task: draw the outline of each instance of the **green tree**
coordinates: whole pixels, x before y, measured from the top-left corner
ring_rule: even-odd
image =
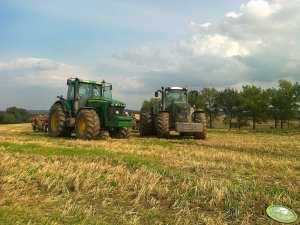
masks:
[[[300,125],[300,85],[297,81],[294,85],[295,92],[296,96],[296,119],[299,120],[299,127]]]
[[[229,124],[229,129],[233,128],[232,127],[232,120],[237,114],[240,102],[240,100],[239,93],[235,90],[231,88],[226,88],[226,89],[220,92],[219,93],[217,100],[218,98],[218,103],[220,107],[220,108],[223,112],[224,113]]]
[[[195,90],[192,90],[188,92],[188,102],[191,106],[195,106],[197,108],[203,108],[204,104],[204,103],[201,99],[200,97],[199,99],[199,92]]]
[[[0,123],[8,124],[17,123],[25,123],[29,122],[31,115],[26,109],[19,108],[15,107],[8,107],[5,112],[0,112]]]
[[[274,121],[274,125],[276,130],[278,127],[279,113],[280,103],[278,94],[277,89],[273,88],[269,88],[265,90],[266,96],[267,94],[267,98],[266,100],[268,108],[267,109],[267,113],[268,117],[273,119]]]
[[[299,86],[298,88],[298,83],[294,84],[292,84],[292,82],[285,80],[279,80],[278,83],[278,87],[279,87],[277,91],[278,103],[279,113],[279,117],[282,129],[284,121],[288,121],[292,118],[296,116],[297,111],[298,107],[297,106],[297,102],[299,98],[299,91],[298,93]]]
[[[255,129],[256,127],[256,123],[260,122],[264,120],[265,120],[266,116],[265,112],[266,112],[267,105],[265,97],[266,96],[263,92],[261,88],[253,85],[251,86],[245,85],[247,86],[243,86],[243,92],[242,90],[241,95],[243,98],[242,109],[243,107],[245,114],[251,118],[252,122],[252,128]]]
[[[0,124],[4,123],[2,122],[4,117],[5,112],[1,111],[0,112]]]
[[[243,126],[249,125],[248,124],[248,116],[244,108],[243,102],[244,104],[244,99],[240,92],[236,97],[236,102],[235,115],[237,122],[238,127],[239,129]]]
[[[1,123],[4,124],[12,124],[19,123],[18,121],[13,114],[8,113],[4,113],[2,116],[2,120]]]
[[[150,100],[145,100],[142,105],[142,108],[145,109],[151,109],[152,106],[158,103],[159,103],[159,98],[154,98],[152,96]]]
[[[14,115],[14,116],[18,122],[19,123],[24,123],[28,122],[31,116],[31,115],[26,109],[14,107],[9,107],[8,109],[7,107],[6,113],[8,113]]]
[[[214,88],[203,88],[200,92],[200,93],[199,97],[204,104],[204,109],[208,116],[209,120],[209,127],[212,128],[212,123],[213,121],[217,116],[219,112],[218,98],[219,92]]]

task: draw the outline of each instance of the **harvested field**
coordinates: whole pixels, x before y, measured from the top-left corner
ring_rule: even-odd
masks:
[[[272,222],[265,214],[266,207],[272,204],[281,204],[290,207],[300,215],[300,132],[278,133],[269,133],[242,131],[209,130],[207,140],[202,141],[174,136],[168,140],[153,138],[139,138],[136,133],[128,140],[111,139],[106,136],[94,141],[81,141],[74,138],[51,138],[44,134],[32,132],[29,124],[22,125],[0,125],[0,224],[271,224]]]

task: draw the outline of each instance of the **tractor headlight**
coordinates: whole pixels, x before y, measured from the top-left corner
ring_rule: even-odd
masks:
[[[119,112],[118,109],[117,111],[116,109],[115,114],[117,114],[118,116]]]

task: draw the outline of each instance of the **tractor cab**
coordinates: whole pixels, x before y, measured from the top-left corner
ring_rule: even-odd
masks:
[[[160,104],[162,108],[162,110],[166,110],[164,109],[169,106],[173,103],[176,102],[187,103],[188,101],[188,99],[187,88],[175,87],[169,87],[163,88],[162,86],[162,89],[155,92],[155,95],[156,99],[159,95],[159,91],[161,94]]]
[[[80,108],[89,106],[89,101],[92,100],[97,100],[103,99],[108,100],[106,101],[112,100],[112,84],[108,83],[107,83],[103,80],[102,82],[85,80],[80,79],[76,78],[72,78],[67,80],[68,89],[67,98],[71,103],[72,108],[74,109],[73,113],[77,113],[78,109]]]
[[[174,102],[183,102],[187,103],[187,89],[185,88],[175,87],[171,87],[173,88],[166,88],[165,92],[166,98],[166,105],[169,105],[173,103]]]
[[[68,79],[67,83],[68,87],[68,99],[74,99],[79,96],[80,97],[97,97],[101,98],[112,99],[112,84],[108,83],[106,83],[103,79],[103,82],[89,81],[85,80],[81,80],[77,78],[73,79]]]

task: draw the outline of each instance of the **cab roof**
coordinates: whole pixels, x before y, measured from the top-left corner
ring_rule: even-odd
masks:
[[[181,88],[183,87],[166,87],[166,90],[182,90],[186,91],[188,89],[185,87]]]
[[[105,83],[106,84],[112,84],[110,83],[106,83],[105,80],[101,81],[86,80],[77,78],[70,78],[67,80],[67,84],[72,83],[74,83],[76,80],[81,83],[85,83],[98,84],[100,85]]]

